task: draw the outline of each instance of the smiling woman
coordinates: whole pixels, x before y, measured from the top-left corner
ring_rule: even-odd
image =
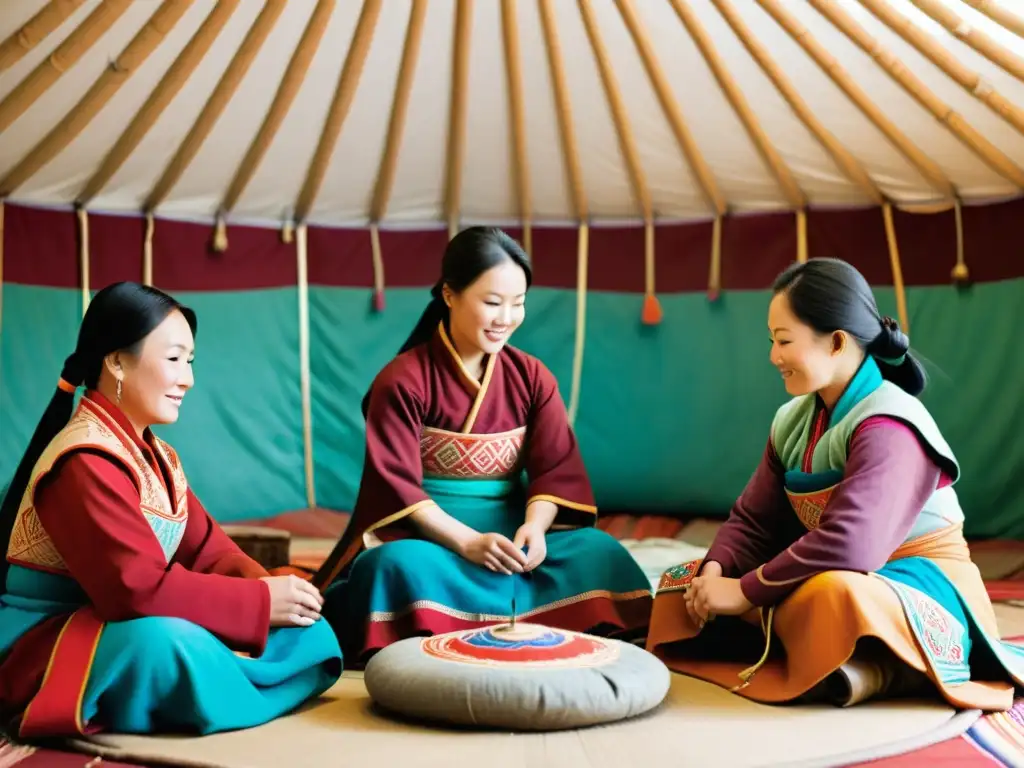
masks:
[[[909,352],[909,340],[892,319],[881,316],[865,278],[846,261],[815,259],[789,267],[775,282],[768,320],[773,339],[771,361],[781,372],[791,400],[777,411],[762,461],[703,560],[680,564],[663,574],[654,606],[647,646],[673,669],[724,685],[755,700],[774,702],[823,698],[844,706],[875,698],[932,690],[957,707],[1005,710],[1013,704],[1014,686],[1024,684],[1024,651],[1000,641],[993,609],[963,535],[963,514],[954,486],[961,476],[960,465],[932,417],[916,396],[925,388],[923,369]],[[773,638],[786,653],[771,653]]]
[[[57,388],[22,459],[0,510],[0,536],[7,545],[7,557],[0,570],[6,577],[0,603],[0,707],[23,737],[71,736],[101,730],[144,733],[170,729],[205,733],[265,723],[327,689],[341,673],[341,653],[328,624],[319,620],[320,593],[296,577],[272,577],[239,550],[210,517],[190,489],[175,450],[152,434],[150,426],[176,422],[184,394],[194,385],[191,366],[197,320],[193,311],[153,288],[126,282],[109,286],[95,295],[83,320],[76,348],[66,361]],[[75,409],[74,394],[83,383],[86,391]]]
[[[313,582],[326,590],[324,615],[336,628],[346,655],[358,662],[403,637],[477,627],[519,617],[541,624],[578,631],[620,633],[645,628],[651,606],[650,582],[628,552],[613,538],[594,527],[596,508],[590,483],[553,374],[537,359],[508,345],[509,338],[525,319],[525,298],[532,276],[528,257],[519,244],[499,229],[474,227],[461,232],[448,244],[432,299],[398,356],[378,374],[364,400],[367,431],[364,470],[352,522]]]

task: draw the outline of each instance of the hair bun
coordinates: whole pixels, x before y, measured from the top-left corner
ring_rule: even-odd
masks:
[[[902,358],[910,350],[910,342],[906,334],[902,332],[897,321],[890,317],[886,316],[881,318],[881,329],[879,333],[869,346],[868,350],[873,356],[886,360],[896,360]]]

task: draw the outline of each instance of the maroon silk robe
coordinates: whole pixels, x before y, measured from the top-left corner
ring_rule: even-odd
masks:
[[[593,525],[597,511],[589,479],[554,376],[538,359],[508,345],[487,360],[482,382],[468,374],[442,325],[430,341],[396,357],[373,381],[366,414],[366,445],[364,469],[351,524],[313,581],[323,589],[346,571],[353,560],[374,539],[391,540],[409,535],[407,515],[432,502],[422,486],[425,469],[437,468],[447,475],[464,471],[467,476],[488,473],[496,468],[511,471],[522,444],[522,465],[528,476],[527,503],[540,498],[554,502],[559,510],[555,524],[568,526]],[[459,436],[469,434],[497,435],[526,428],[522,439],[510,435],[510,451],[474,451]],[[452,441],[438,440],[436,432],[426,437],[422,429],[430,427],[452,433]]]

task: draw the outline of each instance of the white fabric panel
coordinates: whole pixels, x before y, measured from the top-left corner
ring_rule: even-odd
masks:
[[[831,155],[797,115],[745,47],[728,23],[709,2],[691,3],[693,10],[743,96],[759,121],[761,129],[775,148],[807,197],[820,205],[858,205],[867,202],[863,191],[851,182],[837,166]],[[730,147],[713,135],[719,154],[728,162]],[[782,204],[787,200],[781,189],[777,189],[771,201]],[[758,206],[753,199],[747,207]],[[776,52],[769,49],[769,55],[775,58]],[[759,160],[768,172],[767,164]],[[707,77],[714,78],[709,69]],[[742,177],[738,184],[743,189]]]
[[[975,155],[924,107],[887,73],[884,68],[844,35],[836,34],[838,29],[811,7],[798,4],[791,9],[815,36],[822,40],[829,40],[830,51],[847,71],[855,73],[859,83],[895,121],[898,127],[929,157],[940,165],[954,185],[973,194],[1010,193],[1013,189],[996,174],[978,161]],[[877,39],[887,30],[859,4],[844,1],[839,3]],[[907,53],[910,47],[905,44],[902,52]]]
[[[1024,162],[1024,137],[995,111],[960,85],[910,46],[897,37],[900,44],[910,51],[904,60],[911,69],[931,86],[978,131],[1001,150],[1019,163]],[[890,0],[894,8],[925,32],[953,58],[965,67],[981,76],[982,80],[1019,109],[1024,110],[1024,83],[1005,71],[953,35],[907,0]],[[942,0],[971,27],[989,36],[1018,56],[1024,58],[1024,41],[965,4]],[[896,35],[886,30],[886,45]],[[1018,11],[1024,13],[1024,1]]]
[[[640,162],[650,193],[655,216],[673,218],[691,215],[693,211],[711,212],[697,177],[692,171],[676,139],[670,123],[664,112],[635,43],[613,0],[595,0],[592,5],[622,98],[635,141]],[[670,34],[668,45],[659,45],[659,40],[664,41],[665,25],[667,21],[670,33],[677,33],[682,27],[668,5],[635,3],[637,14],[659,59],[676,44],[676,38]],[[666,78],[671,70],[665,68]]]
[[[3,139],[0,143],[0,175],[5,175],[47,135],[83,97],[112,59],[118,56],[152,14],[154,7],[149,4],[132,4],[101,40],[97,41],[76,63],[3,133]],[[16,191],[18,199],[32,202],[59,203],[70,202],[87,178],[88,168],[81,165],[98,163],[99,158],[90,158],[80,150],[76,153],[65,152],[40,173],[49,177],[49,184],[36,177]],[[49,56],[59,42],[47,39],[37,46],[36,55],[43,51]],[[94,154],[101,150],[90,144],[85,152]],[[126,124],[126,119],[123,115],[120,120]]]
[[[527,155],[535,220],[575,220],[570,184],[564,156],[548,56],[538,4],[534,2],[517,2],[516,6],[519,31],[525,112]]]
[[[359,4],[339,3],[335,7],[300,87],[255,173],[232,211],[232,215],[279,220],[291,217],[323,129],[358,18]]]
[[[260,4],[241,2],[205,56],[133,152],[88,206],[98,210],[137,210],[141,208],[202,111],[207,101],[261,10]],[[173,31],[174,47],[188,45],[184,21]],[[120,136],[111,135],[109,144],[112,148]],[[204,2],[205,10],[212,11],[212,3]]]
[[[711,167],[719,189],[730,202],[741,208],[759,208],[782,204],[784,199],[780,189],[764,163],[741,122],[719,86],[696,44],[668,2],[661,4],[636,3],[663,68],[669,77],[673,93],[691,132],[706,161]]]
[[[365,223],[369,216],[369,208],[386,142],[391,108],[398,76],[411,5],[407,0],[403,2],[383,2],[359,84],[343,126],[309,219],[313,223],[327,223],[340,221]],[[345,4],[334,11],[352,16],[353,33],[360,9],[354,4]],[[341,41],[335,47],[343,63],[352,40],[350,34],[342,45]],[[315,150],[315,145],[309,148],[310,158]],[[424,39],[424,51],[429,49]]]
[[[272,103],[278,87],[315,7],[314,2],[288,3],[250,66],[247,74],[224,109],[217,124],[160,209],[161,214],[184,217],[199,215],[212,217],[219,208],[238,167],[257,133]],[[179,138],[183,141],[193,123],[181,122]],[[177,149],[176,145],[161,162],[167,164]],[[312,150],[303,147],[298,158],[307,158]],[[216,87],[216,81],[209,81],[207,86],[210,92]],[[277,216],[267,220],[277,223]],[[284,206],[294,201],[283,201]]]
[[[1024,137],[987,106],[965,90],[939,67],[858,3],[844,0],[843,5],[875,38],[883,48],[893,54],[930,90],[998,148],[1019,158],[1024,157]],[[1013,184],[983,163],[978,155],[941,124],[936,122],[929,111],[921,110],[934,127],[940,129],[951,142],[955,150],[946,150],[944,145],[936,143],[933,157],[945,168],[954,184],[974,195],[989,195],[1012,194],[1015,188]],[[928,30],[945,38],[949,34],[939,25],[934,25]],[[930,22],[928,17],[911,7],[915,21]],[[930,141],[923,138],[918,140],[923,150],[932,154]],[[872,73],[878,72],[895,84],[891,77],[876,64]]]
[[[786,198],[670,3],[634,0],[634,5],[697,144],[732,211],[788,208]],[[455,0],[430,1],[384,226],[434,226],[443,218],[455,11]],[[412,0],[387,0],[382,9],[364,71],[309,220],[318,224],[365,224],[382,157]],[[473,12],[460,214],[461,223],[516,220],[510,116],[500,4],[476,1]],[[315,7],[316,0],[290,1],[216,126],[158,213],[177,218],[207,218],[214,214],[271,105],[278,86]],[[278,224],[292,212],[317,145],[358,20],[360,3],[338,3],[306,78],[274,140],[232,214],[232,220]],[[733,0],[733,6],[822,122],[867,171],[886,195],[906,203],[935,201],[939,194],[755,0]],[[590,218],[597,222],[636,220],[640,213],[594,55],[576,2],[553,2]],[[786,10],[797,17],[883,111],[944,172],[965,199],[992,199],[1021,193],[913,98],[874,60],[807,3],[785,3]],[[590,0],[623,99],[658,218],[708,217],[708,204],[680,148],[614,0]],[[859,205],[865,198],[797,117],[709,0],[688,0],[766,134],[813,205]],[[61,206],[73,201],[212,9],[216,0],[199,0],[79,137],[11,197],[15,201]],[[97,210],[137,211],[179,147],[262,9],[263,3],[244,1],[223,29],[209,53],[133,153],[91,204]],[[532,217],[538,223],[574,219],[547,53],[537,3],[525,0],[517,3]],[[0,176],[4,175],[64,118],[159,7],[158,2],[138,2],[5,133],[0,141]],[[1024,136],[854,0],[835,0],[910,71],[1019,167],[1024,167]],[[901,14],[1023,110],[1024,84],[966,45],[907,0],[887,0]],[[101,0],[87,0],[47,39],[0,76],[2,99],[88,17]],[[969,24],[1024,57],[1024,41],[959,0],[941,0]],[[46,0],[3,0],[0,39],[5,39],[46,5]]]
[[[86,19],[99,4],[100,0],[86,0],[62,24],[52,31],[46,39],[40,41],[13,66],[0,74],[0,101],[42,62]],[[0,40],[4,40],[16,32],[48,4],[48,0],[3,0],[0,15]]]
[[[96,171],[118,138],[164,76],[168,69],[208,15],[215,3],[211,0],[202,0],[191,5],[141,65],[121,86],[83,131],[64,148],[55,158],[24,185],[24,193],[40,198],[71,203]],[[89,53],[114,59],[124,48],[108,49],[101,42]],[[133,202],[126,189],[120,200],[115,199],[115,208],[137,208],[139,204]],[[84,98],[94,81],[85,82],[77,93]],[[122,27],[127,16],[143,4],[133,4],[117,26]],[[70,73],[71,77],[77,76],[80,70],[77,66]],[[149,10],[155,12],[159,5],[148,5]]]
[[[488,220],[493,212],[518,212],[518,201],[515,193],[513,137],[501,9],[499,3],[477,2],[473,4],[473,20],[468,65],[467,98],[460,208],[462,221]],[[523,102],[531,103],[530,95],[524,92]]]
[[[396,148],[397,156],[394,180],[386,210],[381,216],[394,222],[435,221],[443,218],[443,205],[452,72],[452,49],[454,37],[455,0],[430,0],[427,10],[400,143]]]
[[[597,67],[595,55],[578,8],[575,3],[557,3],[552,3],[562,49],[563,63],[581,169],[581,175],[590,217],[626,215],[636,219],[642,215],[633,190],[604,87]],[[543,175],[537,183],[543,183]]]
[[[831,79],[789,34],[766,12],[753,2],[748,3],[732,2],[734,7],[752,33],[769,52],[813,113],[860,163],[884,193],[897,200],[933,199],[934,193],[914,167],[858,107]],[[819,42],[834,54],[835,29],[828,25],[825,36],[818,36]],[[884,109],[877,95],[869,92],[868,96]],[[795,4],[786,4],[787,11],[795,12]],[[859,72],[846,70],[856,79]]]

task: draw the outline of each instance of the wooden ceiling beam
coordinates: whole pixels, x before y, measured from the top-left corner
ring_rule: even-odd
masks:
[[[219,0],[192,38],[179,55],[107,155],[99,168],[86,184],[77,201],[81,205],[87,205],[106,185],[152,128],[204,58],[219,35],[238,7],[240,0]]]
[[[311,161],[295,209],[295,219],[301,223],[308,218],[318,194],[342,129],[360,82],[382,7],[382,0],[367,0],[363,4],[350,47],[344,63],[317,148]]]
[[[85,0],[51,0],[29,20],[0,44],[0,74],[15,64],[68,19],[82,4]]]

